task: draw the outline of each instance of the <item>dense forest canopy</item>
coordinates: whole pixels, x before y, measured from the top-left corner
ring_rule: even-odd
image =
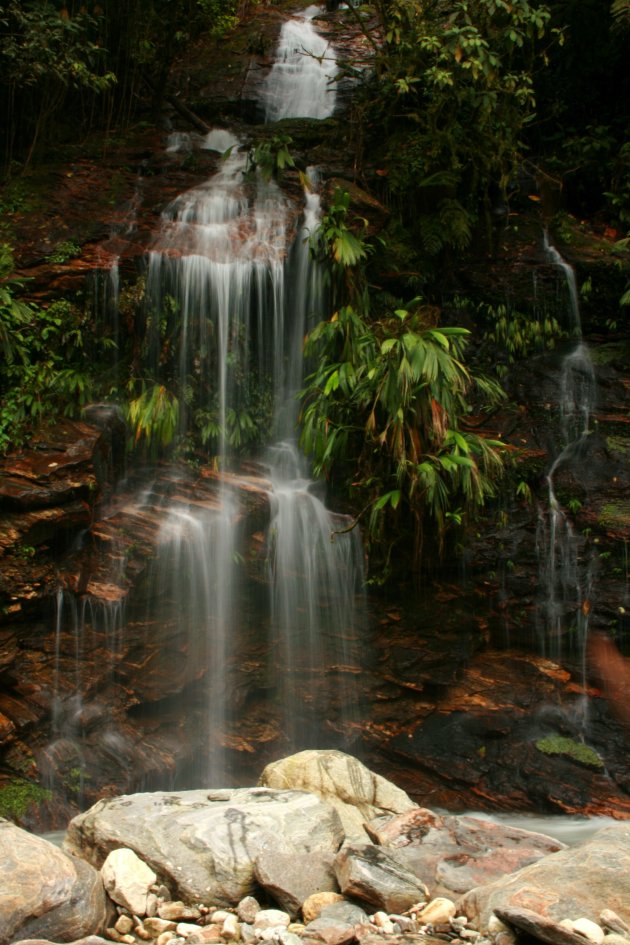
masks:
[[[354,508],[376,542],[400,530],[401,517],[413,532],[416,558],[427,526],[440,534],[492,497],[502,464],[499,444],[467,430],[465,420],[475,402],[487,405],[500,401],[499,377],[485,377],[491,364],[465,362],[466,333],[455,324],[460,316],[473,328],[491,324],[485,335],[502,345],[507,329],[497,305],[475,306],[457,299],[456,269],[481,245],[492,255],[494,234],[510,213],[510,201],[548,191],[563,192],[565,210],[600,220],[616,234],[620,251],[626,249],[630,224],[630,140],[627,109],[630,93],[626,54],[630,28],[628,0],[556,0],[548,3],[508,0],[377,0],[348,10],[370,48],[369,68],[348,58],[343,68],[358,77],[351,109],[357,176],[386,205],[391,219],[377,242],[369,237],[342,191],[332,200],[312,250],[330,269],[332,305],[308,340],[307,351],[318,365],[303,391],[302,444],[341,493],[351,489]],[[91,131],[106,134],[160,114],[173,65],[196,39],[229,35],[258,10],[253,3],[237,6],[233,0],[31,0],[0,3],[0,87],[6,208],[10,208],[11,183]],[[212,434],[181,429],[180,402],[168,374],[168,356],[159,357],[160,371],[141,376],[131,355],[126,379],[114,379],[107,367],[112,338],[91,338],[86,312],[72,299],[60,299],[43,308],[24,300],[24,287],[14,276],[9,232],[0,259],[0,348],[3,354],[0,448],[7,449],[25,439],[33,424],[59,413],[73,413],[95,396],[120,402],[135,432],[132,442],[156,454],[194,436],[212,453]],[[262,389],[257,403],[231,422],[234,446],[252,449],[259,444],[269,420]],[[273,174],[293,165],[289,138],[277,136],[251,152]],[[528,313],[520,315],[522,339],[533,335]],[[382,276],[388,269],[397,275],[385,287]],[[557,329],[551,317],[544,328],[552,336]]]

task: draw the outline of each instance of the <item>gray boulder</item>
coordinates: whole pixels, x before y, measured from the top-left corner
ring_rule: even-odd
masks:
[[[630,824],[620,823],[600,830],[579,847],[565,849],[489,884],[471,890],[459,902],[457,911],[466,915],[479,931],[486,932],[489,921],[495,910],[504,914],[510,910],[528,910],[554,922],[581,917],[597,922],[603,905],[612,910],[625,922],[630,922]]]
[[[315,892],[339,891],[333,866],[334,854],[324,851],[318,851],[307,854],[285,854],[274,851],[263,851],[255,860],[254,873],[257,881],[284,910],[294,917],[298,915],[305,900]]]
[[[269,764],[263,771],[258,784],[279,789],[294,789],[311,792],[329,803],[337,810],[348,838],[365,838],[364,823],[384,814],[402,813],[412,809],[416,806],[406,793],[384,778],[371,771],[356,758],[336,750],[306,750]]]
[[[428,892],[424,884],[412,873],[400,865],[385,851],[377,846],[356,844],[345,846],[340,852],[335,861],[335,869],[341,892],[345,895],[359,900],[388,913],[402,913],[417,903],[427,901]]]
[[[59,942],[67,942],[100,933],[106,928],[109,919],[108,902],[100,876],[96,870],[86,862],[68,855],[52,844],[19,828],[8,821],[0,820],[0,945],[6,945],[19,939],[49,939]]]
[[[147,793],[102,800],[70,823],[65,843],[67,849],[84,857],[99,868],[110,851],[123,846],[133,850],[183,902],[234,905],[255,890],[254,862],[265,851],[281,854],[308,854],[315,851],[336,852],[344,838],[342,826],[334,809],[313,795],[295,791],[277,791],[264,788]]]

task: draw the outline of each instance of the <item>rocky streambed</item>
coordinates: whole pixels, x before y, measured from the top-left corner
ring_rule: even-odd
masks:
[[[70,822],[62,849],[6,821],[0,821],[0,944],[60,942],[189,945],[266,942],[275,945],[323,945],[433,943],[513,945],[521,935],[555,945],[623,945],[630,940],[630,827],[623,823],[602,829],[576,849],[544,835],[465,816],[443,815],[417,806],[404,792],[350,756],[337,751],[307,751],[268,765],[255,788],[150,793],[105,798]]]

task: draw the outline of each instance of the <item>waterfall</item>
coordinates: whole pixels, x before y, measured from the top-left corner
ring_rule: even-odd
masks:
[[[296,117],[322,119],[333,115],[336,103],[335,77],[337,73],[336,54],[326,39],[319,34],[312,25],[313,19],[324,11],[319,6],[310,6],[298,17],[292,17],[283,24],[275,56],[275,61],[262,92],[265,122],[276,122],[285,118]]]
[[[590,418],[595,403],[596,385],[593,366],[588,347],[583,341],[577,288],[574,270],[550,243],[545,232],[544,247],[546,258],[562,273],[569,299],[568,310],[571,332],[575,340],[573,346],[563,357],[560,372],[559,397],[559,445],[546,476],[548,495],[548,509],[539,516],[538,542],[541,586],[545,592],[542,637],[554,657],[560,657],[563,634],[573,629],[582,663],[582,675],[585,680],[584,658],[590,608],[590,566],[584,567],[580,559],[580,539],[557,497],[555,481],[557,473],[564,465],[579,458],[590,432]],[[567,614],[571,614],[572,626],[566,624]]]

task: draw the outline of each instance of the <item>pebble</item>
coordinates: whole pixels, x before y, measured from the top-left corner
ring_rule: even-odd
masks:
[[[254,897],[250,896],[245,896],[238,904],[236,912],[238,919],[242,922],[253,925],[256,915],[261,909],[260,905]]]
[[[179,922],[176,927],[176,931],[177,935],[186,938],[190,935],[199,931],[199,927],[195,924],[184,922]]]
[[[169,945],[170,941],[175,937],[174,931],[168,930],[159,934],[156,941],[156,945]]]
[[[573,931],[583,936],[594,945],[603,945],[604,937],[604,931],[598,924],[587,918],[581,917],[573,922]]]
[[[256,939],[255,930],[252,923],[242,922],[240,928],[240,932],[242,941],[247,945],[251,945]]]
[[[608,909],[603,909],[599,916],[600,924],[614,932],[624,935],[630,934],[630,926],[612,910]]]
[[[175,922],[157,917],[149,917],[143,920],[143,928],[155,938],[166,932],[174,932],[176,928]]]
[[[302,905],[302,913],[305,924],[318,918],[323,908],[337,902],[344,901],[344,897],[338,893],[330,891],[325,891],[312,894],[306,899]]]
[[[153,917],[157,915],[158,903],[158,899],[157,895],[153,892],[149,892],[147,896],[146,909],[146,915],[149,917]]]
[[[266,909],[258,912],[253,923],[256,930],[264,930],[278,928],[278,927],[287,928],[291,921],[290,916],[285,912],[275,909]]]
[[[182,901],[165,901],[158,905],[158,917],[169,920],[178,921],[199,919],[201,915],[198,909],[193,906],[186,906]]]
[[[430,902],[420,911],[417,917],[418,921],[424,924],[436,925],[449,922],[456,914],[456,907],[453,901],[447,898],[441,897],[437,897]]]
[[[417,932],[418,924],[416,920],[408,916],[404,916],[395,914],[391,914],[389,918],[398,927],[401,932],[409,932],[413,933]]]
[[[226,940],[236,940],[240,938],[240,926],[237,917],[233,914],[229,913],[224,920],[221,931],[221,937]]]
[[[123,914],[122,913],[117,920],[114,926],[115,930],[122,935],[130,933],[134,927],[134,923],[130,916]]]
[[[150,933],[146,928],[145,930],[143,923],[139,921],[133,928],[133,932],[136,937],[144,941],[149,941],[153,940],[155,936]]]

